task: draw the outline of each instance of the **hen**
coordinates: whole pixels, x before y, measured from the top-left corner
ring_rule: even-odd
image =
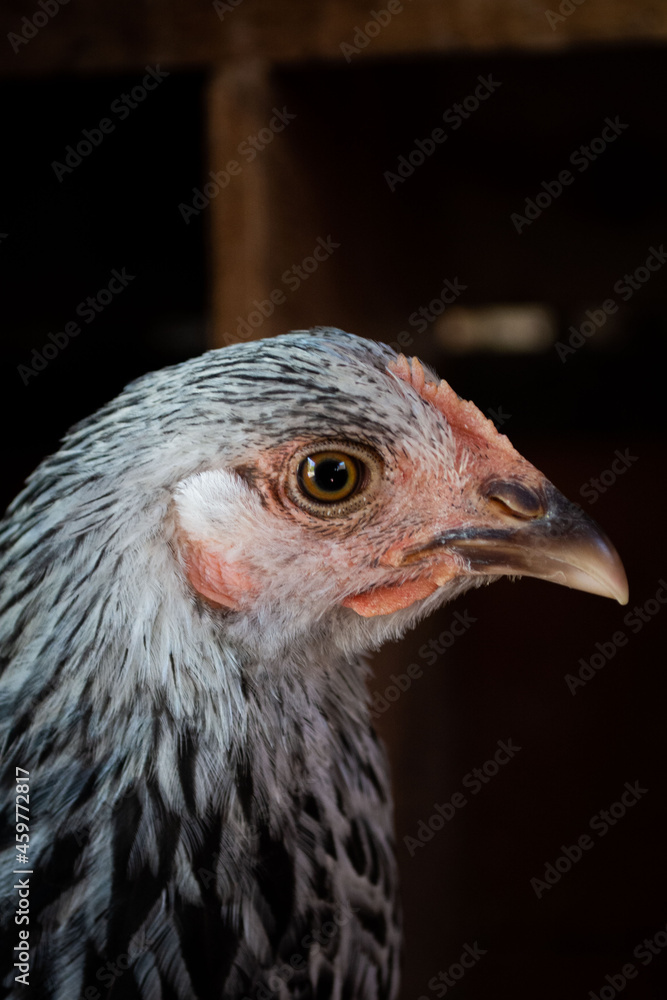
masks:
[[[534,576],[627,601],[627,582],[616,552],[598,528],[526,461],[481,413],[420,365],[383,346],[328,327],[227,348],[143,377],[68,434],[60,450],[38,467],[0,527],[2,819],[1,995],[41,1000],[376,999],[396,996],[400,932],[387,762],[370,723],[363,656],[461,593],[504,574]]]

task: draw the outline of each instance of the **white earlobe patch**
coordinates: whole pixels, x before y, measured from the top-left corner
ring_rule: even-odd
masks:
[[[175,502],[178,525],[177,536],[186,576],[197,593],[216,606],[237,609],[253,594],[253,581],[246,562],[257,521],[263,512],[261,504],[248,485],[236,474],[227,470],[210,470],[191,477],[178,485],[175,494]]]

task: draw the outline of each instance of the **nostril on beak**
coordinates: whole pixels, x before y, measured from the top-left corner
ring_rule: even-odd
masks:
[[[502,512],[518,519],[527,520],[538,518],[544,514],[544,505],[537,493],[531,489],[516,482],[492,482],[485,492],[488,499],[501,507]]]

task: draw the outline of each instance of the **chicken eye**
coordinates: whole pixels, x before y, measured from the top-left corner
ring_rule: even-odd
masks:
[[[300,463],[297,476],[299,487],[306,497],[324,503],[337,503],[347,499],[355,493],[363,478],[364,467],[358,458],[342,452],[333,450],[313,453],[306,456]]]
[[[286,464],[281,492],[285,500],[318,519],[344,520],[361,509],[369,509],[385,478],[385,467],[383,459],[373,447],[368,444],[343,438],[330,438],[312,441],[301,446]]]

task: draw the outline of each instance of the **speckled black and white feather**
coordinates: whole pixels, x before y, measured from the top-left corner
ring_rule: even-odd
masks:
[[[14,767],[30,770],[31,974],[29,991],[13,982],[14,894],[1,893],[0,994],[15,1000],[198,1000],[292,998],[367,1000],[395,997],[400,941],[387,762],[370,726],[361,653],[396,635],[455,592],[444,589],[411,609],[368,620],[332,602],[325,583],[302,612],[288,598],[260,603],[247,615],[224,614],[195,597],[177,562],[174,540],[174,502],[181,484],[201,471],[242,469],[257,451],[305,435],[366,440],[384,454],[448,446],[443,424],[386,375],[392,350],[330,329],[230,347],[142,378],[68,434],[60,451],[39,466],[0,527],[0,744],[2,748],[2,870],[6,885],[14,864]]]

